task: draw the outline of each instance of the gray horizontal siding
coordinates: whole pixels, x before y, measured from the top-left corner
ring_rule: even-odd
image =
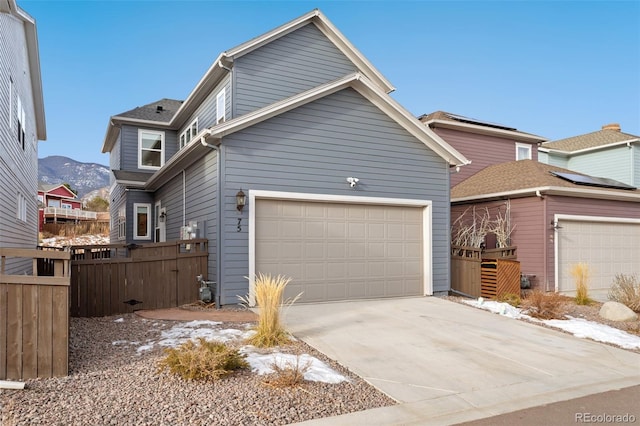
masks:
[[[138,129],[163,131],[165,134],[165,163],[177,152],[178,145],[177,138],[177,134],[174,130],[156,129],[149,127],[141,127],[126,125],[122,125],[120,134],[121,148],[120,159],[121,157],[121,170],[134,171],[139,171],[138,166]],[[148,171],[146,168],[141,171]]]
[[[35,111],[33,101],[33,91],[23,22],[8,14],[0,14],[0,201],[0,247],[15,247],[35,250],[38,242],[37,229],[38,225],[37,192],[38,149],[36,135]],[[31,259],[6,259],[5,271],[9,274],[31,273]],[[24,150],[17,137],[17,103],[19,95],[25,112],[25,128],[26,138]],[[26,222],[17,218],[19,194],[26,199]],[[13,81],[13,91],[9,90],[11,86],[10,81]]]
[[[231,78],[230,75],[222,80],[212,91],[183,125],[176,134],[180,135],[193,121],[196,117],[198,120],[198,131],[211,127],[216,124],[217,110],[217,95],[224,87],[226,96],[225,103],[225,116],[227,121],[231,119],[232,92],[231,85]]]
[[[234,117],[238,116],[346,75],[357,70],[354,64],[350,61],[313,24],[309,24],[246,55],[234,60]]]
[[[180,239],[180,227],[187,224],[191,221],[197,221],[206,225],[204,233],[200,236],[209,240],[208,280],[215,280],[217,266],[216,261],[217,245],[216,247],[217,224],[217,152],[213,150],[184,170],[184,187],[187,191],[183,191],[183,174],[179,173],[171,181],[156,192],[155,197],[156,202],[160,201],[163,207],[167,209],[166,229],[167,235],[167,241]]]
[[[110,195],[109,203],[111,223],[110,230],[110,242],[115,243],[124,242],[118,239],[118,232],[116,220],[118,216],[118,212],[120,208],[126,201],[126,194],[124,185],[115,185]]]
[[[248,293],[248,229],[247,222],[249,205],[240,216],[236,209],[235,196],[238,190],[268,190],[310,193],[433,200],[433,269],[434,291],[447,291],[449,287],[449,170],[447,163],[426,147],[355,91],[346,89],[224,138],[222,144],[226,158],[223,171],[224,187],[224,200],[222,270],[224,288],[223,303],[237,303],[236,295]],[[346,181],[348,175],[361,178],[357,190],[350,189]],[[237,218],[243,218],[242,232],[237,232]]]

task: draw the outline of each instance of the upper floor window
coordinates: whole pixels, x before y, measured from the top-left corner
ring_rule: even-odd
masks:
[[[182,132],[179,139],[180,145],[180,149],[184,148],[198,133],[198,119],[196,118],[186,129],[186,130]]]
[[[26,117],[24,109],[20,96],[18,96],[17,99],[17,139],[21,146],[24,151],[26,143],[26,133],[25,129]]]
[[[164,132],[139,129],[138,134],[139,149],[138,150],[138,167],[142,169],[158,169],[164,165],[165,157],[164,140],[165,136]]]
[[[134,239],[151,239],[151,222],[150,218],[151,210],[151,204],[142,204],[134,203]]]
[[[532,159],[532,148],[530,144],[516,143],[516,160],[519,160]]]
[[[218,94],[216,100],[216,124],[220,123],[225,121],[225,117],[226,95],[226,91],[224,87]]]
[[[17,216],[16,214],[17,219],[22,220],[20,221],[26,222],[27,220],[27,200],[24,196],[23,194],[19,193],[17,195]]]

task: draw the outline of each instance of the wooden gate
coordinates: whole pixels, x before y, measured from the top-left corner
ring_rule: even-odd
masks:
[[[69,252],[63,252],[7,248],[0,248],[0,379],[19,380],[65,376],[68,372],[69,314],[68,308],[69,290]],[[5,258],[29,258],[33,263],[32,275],[5,275]],[[51,266],[50,276],[37,276],[37,263],[45,258]]]
[[[198,239],[139,245],[131,244],[127,245],[117,244],[94,246],[71,246],[71,297],[70,312],[73,317],[88,317],[114,315],[142,309],[157,309],[174,307],[197,301],[199,286],[195,276],[202,275],[207,280],[208,240]]]

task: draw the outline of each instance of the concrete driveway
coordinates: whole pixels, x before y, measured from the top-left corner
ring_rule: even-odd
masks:
[[[304,424],[350,425],[415,424],[450,424],[482,418],[526,408],[640,384],[640,355],[538,326],[434,297],[296,305],[285,310],[284,321],[293,334],[346,367],[400,403],[399,405],[308,422]]]

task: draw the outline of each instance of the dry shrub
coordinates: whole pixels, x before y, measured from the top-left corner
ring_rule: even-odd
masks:
[[[256,278],[254,288],[255,303],[259,310],[258,322],[255,329],[256,333],[246,341],[251,344],[257,347],[272,347],[290,342],[290,337],[284,328],[280,319],[282,306],[289,306],[297,300],[301,294],[290,300],[283,301],[283,294],[287,285],[292,279],[280,275],[273,277],[269,274],[264,274],[260,273]],[[248,305],[251,301],[246,298],[241,298],[242,302]]]
[[[239,369],[247,368],[248,364],[244,355],[240,354],[238,350],[219,342],[214,342],[208,341],[203,338],[199,338],[197,343],[190,340],[178,347],[165,349],[166,357],[158,362],[159,371],[168,370],[174,374],[178,375],[186,380],[216,380],[226,376]]]
[[[539,290],[534,290],[528,294],[523,303],[524,306],[527,310],[527,314],[539,319],[564,319],[565,307],[564,307],[566,298],[558,293],[546,293]]]
[[[522,301],[522,300],[519,294],[511,293],[504,293],[500,295],[495,299],[499,302],[507,303],[513,307],[517,307],[521,305]]]
[[[579,262],[571,267],[570,273],[574,278],[576,286],[576,293],[575,300],[576,304],[581,305],[588,305],[594,302],[588,297],[588,283],[591,272],[587,263]]]
[[[635,312],[640,312],[640,282],[636,274],[631,275],[617,274],[613,284],[608,293],[608,299],[624,304]]]
[[[275,387],[292,387],[301,385],[305,382],[304,375],[309,369],[311,366],[311,361],[303,362],[300,360],[300,356],[296,356],[295,362],[290,361],[282,363],[274,362],[271,366],[275,372],[266,377],[262,382],[266,384]]]

